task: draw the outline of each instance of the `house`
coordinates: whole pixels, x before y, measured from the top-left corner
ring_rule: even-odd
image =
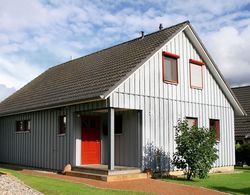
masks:
[[[196,123],[200,127],[206,127],[215,126],[217,134],[219,159],[215,162],[214,167],[228,169],[232,169],[235,163],[234,128],[234,115],[243,116],[245,113],[215,64],[189,22],[187,21],[140,37],[65,63],[50,68],[18,91],[3,101],[0,105],[0,162],[58,170],[62,170],[66,164],[70,164],[74,167],[85,165],[108,165],[108,170],[114,170],[115,166],[136,167],[141,167],[144,147],[149,143],[162,148],[171,156],[175,149],[175,127],[178,119],[187,119],[190,124]]]
[[[236,96],[239,101],[248,115],[247,116],[243,116],[235,115],[235,141],[241,143],[246,139],[250,139],[250,98],[250,86],[245,86],[241,87],[236,87],[232,88],[232,89]]]

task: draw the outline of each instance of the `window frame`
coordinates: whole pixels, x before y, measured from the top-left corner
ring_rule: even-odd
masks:
[[[58,118],[59,123],[58,134],[60,136],[66,135],[67,125],[67,116],[65,115],[60,115]],[[66,119],[65,125],[64,122],[64,116]],[[62,133],[62,127],[64,129]],[[63,127],[61,126],[63,123]]]
[[[25,132],[30,132],[31,130],[31,121],[29,120],[24,120],[24,126]]]
[[[220,138],[221,134],[220,131],[221,133],[220,124],[220,119],[218,119],[210,118],[209,121],[209,130],[211,130],[211,121],[215,121],[215,138],[217,142],[220,142]],[[218,129],[216,129],[216,121],[218,124]]]
[[[197,89],[202,90],[204,86],[203,75],[203,67],[205,64],[204,62],[195,60],[194,59],[190,59],[189,62],[189,67],[190,83],[190,88],[195,89]],[[192,85],[192,78],[191,67],[192,65],[201,66],[201,86],[196,86]]]
[[[20,133],[20,132],[23,132],[24,130],[22,130],[23,128],[21,128],[21,125],[23,125],[23,121],[22,120],[18,120],[16,121],[16,133]],[[21,124],[22,123],[22,124]]]
[[[180,56],[169,52],[163,51],[162,54],[162,76],[163,82],[167,84],[171,84],[178,85],[179,81],[178,66],[178,60]],[[176,81],[172,80],[169,80],[165,79],[165,59],[166,57],[169,58],[176,60]]]
[[[31,131],[31,120],[29,119],[25,119],[27,120],[17,120],[16,123],[16,128],[15,132],[18,133],[26,133]],[[22,125],[22,128],[20,128],[20,125]],[[23,124],[18,124],[21,123]]]
[[[195,120],[195,124],[192,125],[198,127],[198,117],[191,117],[187,116],[186,118],[185,116],[185,120],[191,119]],[[190,128],[191,128],[191,127],[190,126]]]

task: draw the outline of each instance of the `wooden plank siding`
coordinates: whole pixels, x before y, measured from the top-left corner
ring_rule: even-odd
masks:
[[[99,102],[95,102],[71,106],[66,107],[35,112],[5,117],[0,118],[0,162],[10,163],[27,166],[41,168],[56,170],[62,170],[67,163],[74,165],[81,165],[81,117],[76,116],[79,114],[82,115],[96,115],[100,116],[101,121],[107,120],[107,113],[91,112],[95,110],[103,109],[107,107],[106,101],[101,101]],[[115,165],[132,166],[137,166],[141,165],[140,159],[142,146],[141,142],[140,111],[127,110],[125,111],[119,112],[123,117],[123,131],[121,135],[115,135]],[[107,136],[103,135],[102,125],[100,126],[101,136],[101,163],[107,164],[108,160],[108,143]],[[31,120],[31,132],[16,132],[16,120]],[[67,115],[67,126],[65,135],[59,135],[59,115]]]
[[[111,106],[119,108],[137,109],[142,110],[143,147],[149,142],[153,142],[157,146],[163,148],[172,155],[175,150],[175,144],[174,139],[175,133],[174,126],[176,126],[178,119],[182,119],[186,117],[197,117],[199,126],[209,128],[209,119],[219,119],[221,128],[221,139],[217,146],[219,150],[219,159],[215,162],[214,166],[227,166],[235,164],[234,139],[234,112],[229,102],[216,82],[207,67],[203,66],[203,90],[192,89],[190,86],[189,63],[189,59],[201,61],[198,53],[184,32],[180,32],[169,42],[165,45],[157,52],[143,65],[138,69],[123,83],[111,95]],[[179,81],[178,85],[165,84],[162,79],[162,51],[170,52],[181,56],[178,60],[178,73]]]
[[[4,162],[34,167],[61,170],[68,163],[75,164],[76,158],[76,153],[75,128],[76,130],[75,123],[76,113],[89,110],[102,109],[106,107],[106,101],[101,101],[99,102],[94,102],[59,108],[16,115],[0,118],[0,162]],[[31,132],[16,132],[16,120],[31,120]],[[58,119],[60,115],[67,115],[67,127],[65,135],[58,135],[59,126]]]
[[[122,125],[123,129],[122,130],[122,134],[115,134],[115,165],[126,166],[136,167],[140,167],[141,165],[142,146],[141,131],[141,113],[140,111],[132,110],[128,110],[126,111],[119,112],[117,113],[122,114]],[[104,136],[102,133],[102,163],[107,165],[108,161],[108,136]],[[107,119],[105,115],[102,119],[107,120]]]

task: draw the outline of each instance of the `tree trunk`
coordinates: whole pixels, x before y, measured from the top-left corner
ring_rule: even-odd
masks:
[[[188,172],[187,175],[187,180],[191,180],[192,173],[190,172]]]

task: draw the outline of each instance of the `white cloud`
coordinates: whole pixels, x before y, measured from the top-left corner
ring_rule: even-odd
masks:
[[[233,84],[239,84],[245,82],[250,83],[250,79],[244,75],[249,72],[247,68],[250,60],[246,51],[250,49],[245,43],[249,41],[250,10],[242,8],[250,3],[250,0],[244,0],[240,1],[234,0],[223,1],[219,0],[212,1],[208,0],[199,1],[185,0],[176,1],[170,0],[161,0],[157,1],[145,0],[132,1],[122,0],[91,1],[83,0],[25,0],[21,1],[15,0],[2,0],[0,10],[0,83],[4,84],[9,87],[19,88],[49,67],[62,62],[69,60],[71,55],[75,58],[93,51],[104,48],[123,41],[139,36],[142,29],[147,33],[157,30],[159,23],[163,23],[164,27],[189,19],[203,40],[225,76]],[[235,63],[239,62],[247,71],[239,71],[234,75]],[[234,52],[230,51],[233,46]],[[237,58],[240,53],[241,59]]]
[[[250,74],[250,57],[249,53],[250,49],[250,45],[248,43],[250,39],[250,25],[241,31],[231,26],[223,27],[219,31],[208,33],[205,38],[207,44],[206,44],[211,54],[215,60],[223,74],[230,83],[234,85],[250,84],[249,76]]]
[[[38,67],[40,66],[35,65],[31,65],[24,60],[20,58],[16,59],[8,59],[5,57],[0,56],[0,84],[4,84],[6,87],[18,89],[38,75],[42,72],[42,69]]]
[[[0,84],[0,102],[6,98],[10,95],[14,93],[16,91],[15,88],[9,88],[4,85]]]

